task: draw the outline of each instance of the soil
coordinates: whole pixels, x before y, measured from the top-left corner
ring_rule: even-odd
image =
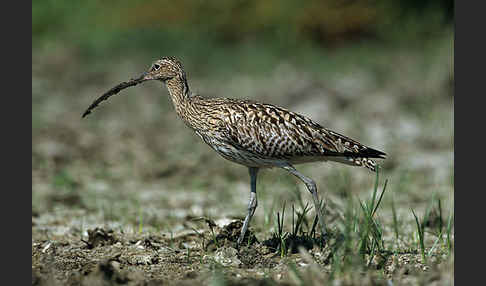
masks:
[[[248,273],[273,269],[282,264],[280,244],[274,237],[260,243],[250,229],[246,237],[252,237],[245,244],[238,248],[236,242],[242,225],[242,221],[234,221],[221,228],[214,225],[205,233],[168,238],[164,235],[150,234],[141,235],[116,232],[112,229],[95,228],[87,230],[88,240],[71,237],[64,237],[60,239],[51,239],[35,240],[32,247],[32,285],[165,285],[169,284],[192,285],[196,282],[203,283],[215,278],[209,275],[219,268],[227,268],[221,277],[230,285],[285,285],[270,278],[252,277]],[[295,242],[290,251],[296,253],[298,243],[305,241],[303,245],[310,249],[314,249],[312,239],[297,236],[293,238],[287,237],[287,243]],[[243,275],[248,278],[237,279]]]

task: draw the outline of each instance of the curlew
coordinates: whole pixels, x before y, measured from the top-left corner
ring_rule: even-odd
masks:
[[[304,116],[271,104],[260,103],[250,100],[243,100],[227,98],[208,98],[192,94],[187,81],[186,74],[180,61],[173,57],[165,57],[154,62],[149,69],[139,77],[119,84],[94,101],[81,117],[86,116],[103,101],[125,88],[150,80],[162,81],[166,86],[176,112],[186,125],[190,128],[207,144],[225,159],[248,167],[251,185],[247,213],[237,243],[241,244],[257,206],[256,180],[259,169],[277,167],[282,168],[302,181],[312,196],[315,211],[318,217],[322,241],[325,242],[327,232],[315,182],[295,169],[293,165],[310,162],[325,161],[332,161],[354,166],[364,167],[372,171],[376,171],[377,165],[371,158],[385,159],[385,153],[366,146],[357,141],[326,128]]]

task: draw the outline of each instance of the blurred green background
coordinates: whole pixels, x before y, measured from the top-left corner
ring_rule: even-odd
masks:
[[[453,1],[353,1],[349,0],[309,1],[195,1],[87,0],[83,1],[33,0],[32,5],[32,144],[33,212],[41,216],[57,210],[80,211],[86,225],[97,225],[100,219],[136,225],[139,211],[134,205],[142,205],[146,225],[168,230],[183,222],[177,214],[218,216],[243,216],[248,195],[249,179],[245,168],[223,160],[200,141],[177,117],[161,84],[154,82],[128,89],[104,103],[90,116],[81,121],[81,114],[93,100],[110,88],[145,71],[155,59],[170,55],[179,57],[184,63],[192,91],[208,96],[249,98],[282,106],[307,115],[323,125],[388,153],[383,175],[389,179],[393,195],[385,196],[384,212],[388,212],[392,197],[403,209],[403,216],[413,225],[409,207],[425,210],[432,197],[442,199],[444,207],[453,205],[454,31]],[[334,164],[298,166],[307,175],[314,178],[327,197],[338,203],[351,194],[368,194],[375,176],[365,170]],[[274,205],[295,200],[289,189],[302,188],[283,171],[262,172],[258,185],[262,189],[255,227],[262,226],[264,216]]]
[[[191,71],[203,72],[209,69],[226,69],[233,65],[246,71],[269,70],[277,63],[283,60],[296,64],[321,66],[330,60],[327,55],[344,48],[372,50],[378,47],[425,49],[430,42],[444,33],[450,33],[453,23],[453,1],[430,0],[426,1],[368,1],[337,0],[283,1],[272,0],[266,1],[249,0],[241,1],[109,1],[89,0],[80,2],[51,0],[42,1],[34,0],[32,4],[32,37],[34,50],[48,49],[52,54],[58,49],[68,49],[72,55],[85,60],[98,60],[106,57],[128,59],[139,57],[154,58],[170,54],[181,57],[191,65]],[[229,58],[232,64],[227,65]]]

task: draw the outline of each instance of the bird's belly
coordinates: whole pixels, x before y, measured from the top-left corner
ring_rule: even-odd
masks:
[[[255,154],[247,151],[238,149],[228,144],[219,144],[217,145],[210,145],[214,150],[224,158],[230,161],[250,167],[264,167],[270,168],[275,166],[279,166],[286,162],[286,160],[282,159],[265,157],[260,155]]]
[[[199,132],[195,132],[203,139],[203,141],[207,144],[220,155],[224,158],[235,163],[236,163],[250,167],[265,167],[269,168],[277,166],[280,166],[288,161],[284,159],[274,158],[259,155],[249,151],[239,149],[226,142],[217,139],[213,137],[205,136]]]
[[[322,156],[317,157],[305,156],[299,156],[287,158],[275,158],[257,155],[253,153],[236,149],[232,146],[210,146],[224,158],[230,161],[250,167],[270,168],[275,167],[280,167],[289,164],[299,164],[315,162],[324,162],[328,160],[326,157]]]

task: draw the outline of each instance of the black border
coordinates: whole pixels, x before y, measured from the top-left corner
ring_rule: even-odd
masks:
[[[28,101],[32,99],[32,81],[26,80],[26,67],[32,64],[32,19],[30,11],[32,6],[30,2],[21,1],[17,2],[11,2],[3,6],[0,25],[3,29],[2,38],[2,69],[3,74],[2,89],[2,111],[0,117],[2,134],[1,138],[2,162],[3,169],[2,176],[3,181],[1,193],[2,197],[2,228],[1,243],[5,266],[3,273],[5,274],[2,284],[19,285],[30,285],[27,265],[28,257],[29,233],[27,228],[29,216],[33,212],[31,207],[29,211],[28,199],[32,200],[32,177],[27,174],[33,172],[28,168],[32,166],[31,153],[27,144],[32,141],[32,113],[27,111]],[[9,283],[11,279],[13,283]]]

